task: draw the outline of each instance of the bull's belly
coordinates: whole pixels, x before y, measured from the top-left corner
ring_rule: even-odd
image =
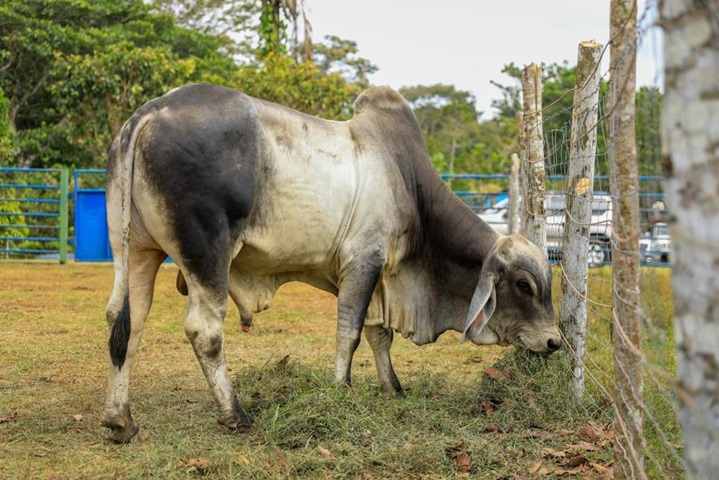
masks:
[[[260,250],[250,245],[244,244],[232,263],[233,270],[240,274],[260,276],[285,274],[293,272],[310,273],[316,273],[324,276],[333,273],[333,254],[325,250],[319,250],[308,248],[299,251],[279,247],[273,250]]]

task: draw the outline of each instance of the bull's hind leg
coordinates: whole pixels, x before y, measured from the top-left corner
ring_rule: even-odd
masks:
[[[185,332],[192,345],[216,402],[219,411],[218,423],[234,430],[245,430],[252,426],[252,420],[242,409],[233,388],[227,369],[222,328],[227,309],[228,287],[227,270],[219,267],[216,272],[225,272],[223,278],[201,281],[195,276],[186,272],[185,276],[188,286],[188,311],[185,323]]]
[[[365,327],[365,335],[373,352],[380,386],[384,392],[400,395],[404,394],[403,390],[392,366],[390,355],[390,349],[393,338],[393,331],[380,325]]]
[[[129,442],[138,430],[132,418],[129,403],[129,387],[131,366],[139,345],[145,320],[149,312],[153,294],[155,278],[159,267],[165,258],[165,253],[158,251],[134,251],[130,253],[129,297],[122,287],[122,263],[115,261],[115,286],[106,310],[106,315],[110,337],[109,344],[110,356],[108,392],[102,425],[110,429],[109,439],[119,443]]]

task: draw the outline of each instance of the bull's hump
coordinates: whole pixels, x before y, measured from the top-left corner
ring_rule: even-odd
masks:
[[[407,102],[399,93],[388,87],[371,87],[360,94],[354,102],[354,109],[356,114],[360,114],[365,111],[370,109],[385,110],[402,110],[410,108]]]

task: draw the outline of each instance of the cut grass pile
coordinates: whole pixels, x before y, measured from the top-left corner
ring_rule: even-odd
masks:
[[[519,349],[460,345],[458,333],[445,333],[437,344],[417,347],[398,337],[392,349],[394,366],[407,392],[406,398],[396,398],[379,393],[371,352],[363,341],[355,357],[352,390],[335,385],[331,377],[334,354],[335,298],[302,284],[283,286],[271,310],[257,316],[250,334],[241,333],[234,309],[228,316],[225,329],[228,364],[242,404],[257,424],[245,435],[229,434],[215,423],[215,408],[207,385],[182,328],[186,300],[174,291],[174,266],[160,269],[153,306],[133,372],[131,390],[132,411],[140,428],[139,439],[128,445],[115,445],[104,440],[106,432],[100,425],[106,386],[107,353],[104,308],[112,286],[112,267],[104,264],[57,264],[0,262],[0,478],[189,478],[199,475],[209,478],[444,478],[467,474],[482,478],[581,476],[602,477],[611,467],[611,402],[600,393],[578,403],[567,389],[568,356],[537,357]],[[598,365],[612,362],[601,348],[609,333],[593,334]],[[593,319],[589,327],[602,333],[601,319]],[[674,432],[662,424],[662,432]]]

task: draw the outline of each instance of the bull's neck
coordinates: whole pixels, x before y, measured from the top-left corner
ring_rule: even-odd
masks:
[[[499,238],[499,234],[480,218],[445,185],[438,177],[417,200],[423,204],[419,207],[422,213],[423,228],[436,252],[441,252],[448,261],[468,266],[475,265],[480,267],[491,252]]]

